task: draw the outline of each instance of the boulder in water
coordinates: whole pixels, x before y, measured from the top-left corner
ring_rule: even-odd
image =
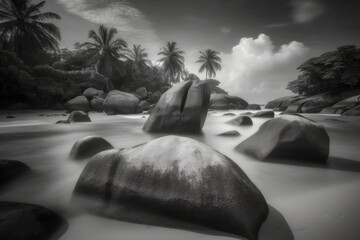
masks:
[[[112,90],[114,91],[109,92],[104,102],[104,109],[106,113],[111,114],[131,114],[136,113],[136,110],[139,104],[139,99],[135,96],[133,94],[116,90]]]
[[[275,111],[283,111],[287,109],[289,105],[290,105],[295,102],[303,99],[307,97],[303,96],[286,96],[288,97],[283,97],[269,102],[265,107],[267,109],[272,109]]]
[[[255,113],[251,116],[255,118],[257,117],[258,118],[273,118],[275,117],[275,113],[272,111],[260,111]]]
[[[261,109],[260,105],[256,104],[249,104],[247,108],[247,110],[261,110]]]
[[[237,109],[245,109],[248,107],[248,103],[244,100],[239,97],[231,96],[226,94],[214,93],[212,95],[211,93],[210,104],[210,109],[222,110]]]
[[[329,137],[323,126],[299,116],[291,115],[283,115],[278,118],[272,119],[264,123],[256,133],[238,145],[235,150],[237,150],[253,156],[261,160],[271,158],[285,158],[299,160],[309,162],[326,162],[329,154]]]
[[[67,121],[70,123],[75,122],[91,122],[91,120],[86,112],[80,111],[74,111],[72,112],[71,112],[70,116],[69,116]]]
[[[96,154],[100,152],[114,148],[110,143],[103,138],[101,137],[93,136],[89,136],[80,139],[75,143],[71,150],[70,154],[70,158],[75,159],[81,159],[93,157]]]
[[[174,226],[196,226],[200,225],[214,229],[243,236],[249,239],[257,239],[258,231],[268,213],[268,206],[262,194],[241,169],[230,159],[206,145],[192,139],[174,136],[166,136],[132,148],[108,151],[97,154],[88,162],[77,183],[74,192],[74,200],[81,199],[81,204],[87,203],[87,208],[103,215],[127,221],[132,221],[147,224]]]
[[[239,131],[234,130],[230,131],[228,131],[217,135],[220,136],[226,136],[233,137],[242,135],[238,132]]]
[[[344,116],[360,116],[360,105],[356,106],[355,107],[350,109],[342,114]]]
[[[203,81],[192,81],[182,82],[173,86],[173,87],[163,94],[144,126],[143,130],[147,132],[185,132],[196,133],[200,132],[204,124],[206,118],[209,105],[210,91],[209,85],[213,84],[211,80],[205,80]]]
[[[236,116],[236,114],[234,113],[224,113],[223,116]]]
[[[28,166],[21,162],[12,160],[0,160],[0,186],[4,185],[9,182],[13,180],[27,172],[31,170],[30,169]]]
[[[149,102],[145,101],[141,101],[139,104],[139,108],[140,107],[144,110],[142,111],[146,111],[150,110],[151,106],[151,104]]]
[[[90,109],[90,105],[88,99],[84,96],[79,96],[72,99],[65,104],[66,109],[70,111],[81,111],[88,112]]]
[[[228,123],[239,126],[252,126],[253,124],[253,122],[250,117],[246,116],[240,116],[238,117],[237,117],[229,121],[228,122]]]
[[[103,105],[104,103],[104,99],[95,96],[90,102],[91,109],[94,111],[102,112],[104,109]]]
[[[47,240],[51,239],[55,240],[60,238],[65,232],[67,228],[67,224],[64,219],[52,211],[43,207],[37,205],[11,202],[0,202],[0,240]]]
[[[360,95],[356,95],[356,96],[351,97],[341,101],[337,103],[332,106],[325,108],[321,111],[321,113],[326,114],[342,114],[351,109],[357,107],[355,106],[360,106]]]

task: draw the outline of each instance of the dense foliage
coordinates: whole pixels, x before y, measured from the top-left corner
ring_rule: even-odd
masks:
[[[45,5],[45,0],[38,3],[34,3],[30,0],[4,0],[0,2],[0,36],[2,39],[2,48],[15,52],[19,57],[28,63],[32,63],[34,55],[37,57],[38,51],[44,50],[56,52],[58,49],[60,37],[60,29],[55,24],[48,22],[43,22],[46,20],[61,19],[60,16],[52,12],[46,12],[42,13],[41,10]]]
[[[352,45],[339,47],[336,51],[328,52],[318,57],[312,58],[305,62],[298,68],[302,72],[298,79],[289,83],[286,88],[297,94],[304,95],[312,95],[334,90],[335,91],[344,91],[360,89],[360,48]]]
[[[13,53],[4,50],[0,50],[0,100],[2,108],[10,106],[15,103],[21,102],[29,105],[29,107],[42,108],[48,108],[53,106],[56,104],[61,104],[74,97],[81,94],[86,88],[93,87],[99,89],[103,89],[107,79],[94,71],[64,71],[55,69],[49,66],[40,66],[32,67],[25,64]]]
[[[168,78],[170,83],[174,83],[179,82],[184,70],[185,66],[184,62],[185,60],[184,56],[184,52],[179,49],[176,42],[168,42],[166,45],[158,55],[162,56],[162,58],[158,60],[161,63],[166,76]]]

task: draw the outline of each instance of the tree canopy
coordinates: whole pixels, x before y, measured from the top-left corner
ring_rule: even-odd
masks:
[[[297,94],[304,95],[312,95],[334,90],[335,91],[346,91],[360,88],[360,48],[353,45],[347,45],[340,47],[334,51],[325,53],[318,57],[312,58],[303,63],[298,69],[302,72],[301,73],[296,80],[289,83],[286,88]]]
[[[204,52],[200,52],[200,57],[197,63],[201,63],[201,68],[200,66],[199,72],[202,73],[205,69],[206,73],[206,80],[209,76],[211,78],[216,76],[216,71],[221,70],[221,59],[218,55],[220,54],[214,50],[208,49]]]

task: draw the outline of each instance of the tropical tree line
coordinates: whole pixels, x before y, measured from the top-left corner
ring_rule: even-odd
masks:
[[[59,49],[59,42],[61,38],[60,29],[49,20],[60,20],[61,18],[58,14],[51,12],[41,12],[47,1],[35,3],[31,0],[0,0],[0,48],[13,52],[21,59],[30,65],[37,65],[45,63],[50,64],[55,68],[67,71],[76,70],[93,69],[109,79],[106,87],[108,91],[114,88],[118,89],[130,81],[142,80],[163,82],[169,84],[175,83],[184,80],[197,80],[197,75],[186,72],[185,65],[184,51],[179,49],[176,42],[168,42],[158,54],[160,58],[154,63],[149,60],[145,49],[140,45],[135,45],[130,48],[125,40],[119,37],[116,29],[101,25],[97,31],[90,30],[88,36],[90,41],[82,43],[75,43],[75,50]],[[217,71],[221,70],[221,60],[218,52],[209,49],[201,53],[197,63],[201,64],[199,72],[205,72],[206,78],[215,77]]]

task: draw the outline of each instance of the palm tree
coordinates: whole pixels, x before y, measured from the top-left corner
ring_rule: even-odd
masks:
[[[90,55],[89,64],[95,65],[95,70],[99,73],[105,76],[111,80],[110,84],[107,88],[108,91],[114,88],[114,84],[116,88],[120,87],[121,83],[117,81],[124,75],[125,69],[124,62],[119,59],[126,57],[125,52],[126,54],[127,42],[121,38],[115,38],[118,31],[114,28],[108,28],[102,25],[99,28],[97,33],[93,30],[89,31],[89,38],[93,40],[93,42],[86,42],[80,45],[81,47],[86,49],[86,50]],[[111,83],[113,84],[111,87]]]
[[[41,9],[45,6],[46,1],[42,1],[33,5],[32,0],[2,0],[0,3],[0,36],[6,43],[5,45],[12,51],[16,53],[21,58],[28,57],[38,50],[47,50],[56,52],[59,51],[60,30],[56,25],[52,23],[44,22],[45,20],[54,19],[60,20],[62,18],[54,12],[47,12],[41,13]]]
[[[218,56],[219,54],[220,53],[210,49],[208,49],[204,52],[200,52],[200,55],[201,53],[199,60],[195,63],[202,63],[201,68],[200,66],[199,72],[202,73],[205,69],[206,73],[206,78],[207,80],[208,76],[211,78],[216,76],[216,71],[221,70],[222,66],[221,65],[221,58]]]
[[[179,82],[180,80],[181,75],[184,69],[184,55],[183,57],[184,52],[179,50],[176,45],[178,44],[175,42],[168,42],[167,44],[158,55],[162,55],[163,57],[158,61],[163,64],[162,65],[166,75],[169,76],[170,80],[171,83],[175,82]]]
[[[142,71],[147,68],[151,65],[151,61],[146,58],[148,58],[148,54],[146,53],[144,48],[141,47],[141,45],[133,45],[133,48],[128,52],[127,56],[130,61],[131,61],[132,69],[133,74],[136,76],[142,72],[140,71]]]

